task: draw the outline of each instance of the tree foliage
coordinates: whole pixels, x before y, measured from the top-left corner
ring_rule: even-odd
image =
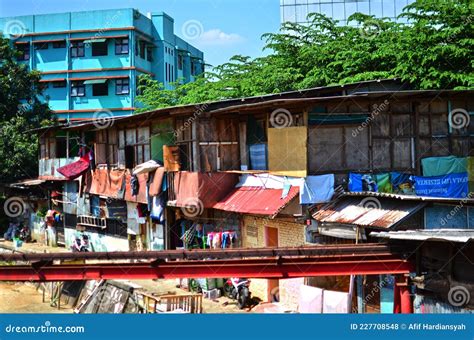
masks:
[[[52,117],[47,105],[42,97],[42,91],[39,71],[29,71],[26,65],[19,64],[16,60],[17,52],[11,48],[9,39],[0,38],[0,166],[0,183],[7,183],[22,178],[33,177],[37,175],[38,167],[38,146],[37,135],[28,131],[52,123]]]
[[[163,85],[145,76],[140,81],[141,94],[137,99],[145,105],[142,110],[223,99],[252,96],[306,88],[385,78],[400,78],[418,89],[462,89],[474,87],[474,18],[473,3],[469,0],[418,0],[405,8],[399,19],[404,19],[409,23],[397,23],[358,13],[350,16],[350,26],[340,26],[336,21],[317,13],[309,14],[310,25],[284,23],[278,33],[269,33],[262,36],[272,53],[266,56],[254,59],[238,55],[233,57],[225,64],[218,66],[198,77],[195,82],[184,84],[178,81],[172,90],[163,90]]]

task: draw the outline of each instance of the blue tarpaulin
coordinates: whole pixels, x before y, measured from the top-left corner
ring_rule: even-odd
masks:
[[[349,174],[349,181],[348,185],[349,191],[354,192],[362,192],[362,174],[350,173]]]
[[[453,198],[465,198],[468,194],[468,175],[465,171],[464,173],[452,174],[441,176],[426,177],[414,176],[416,196],[423,196]]]
[[[328,175],[313,176],[309,176],[304,179],[302,185],[300,189],[300,204],[311,204],[327,202],[331,199],[334,193],[334,174],[326,174]]]

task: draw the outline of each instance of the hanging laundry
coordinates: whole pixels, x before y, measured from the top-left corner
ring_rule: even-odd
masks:
[[[96,168],[95,158],[94,149],[95,148],[91,147],[90,151],[88,155],[89,155],[89,160],[90,168],[91,170],[95,170]]]
[[[465,198],[468,194],[468,175],[465,171],[464,173],[452,174],[441,176],[426,177],[414,176],[415,184],[415,191],[418,196],[440,197],[453,198]]]
[[[150,160],[146,162],[140,164],[135,167],[132,173],[134,175],[143,174],[141,173],[146,173],[154,171],[160,167],[164,167],[162,165],[157,162],[153,160]]]
[[[101,212],[100,204],[100,200],[99,196],[93,195],[91,195],[90,198],[90,210],[92,215],[96,217],[100,217],[100,210]]]
[[[135,219],[127,219],[127,234],[132,235],[136,235],[140,234],[139,228],[139,224],[137,220]]]
[[[258,173],[256,174],[242,174],[239,179],[239,183],[235,186],[238,188],[243,187],[260,187],[268,189],[283,189],[285,182],[289,182],[292,186],[301,186],[301,178],[295,177],[287,177],[272,175],[268,173]]]
[[[156,196],[160,194],[162,190],[162,186],[165,172],[165,168],[164,167],[160,167],[155,171],[149,186],[149,195],[152,196]]]
[[[132,196],[136,196],[138,195],[139,187],[139,183],[137,175],[133,175],[131,178],[130,182],[132,194]]]
[[[208,233],[207,237],[206,244],[208,248],[212,248],[213,244],[214,233],[212,232],[210,233]]]
[[[350,173],[349,174],[348,190],[351,192],[361,192],[363,191],[362,178],[362,174]]]
[[[121,180],[121,186],[119,190],[117,192],[117,198],[120,199],[124,199],[126,187],[126,178],[125,171],[122,175]]]
[[[322,203],[330,201],[334,193],[334,174],[326,174],[328,175],[313,176],[309,176],[301,180],[300,191],[300,204],[309,204]]]
[[[392,193],[393,191],[390,179],[390,175],[389,173],[386,173],[382,174],[378,174],[374,176],[377,186],[377,191],[379,192],[388,193]]]
[[[217,249],[221,247],[221,243],[222,233],[218,232],[220,233],[215,233],[213,239],[212,247],[213,249]]]
[[[291,188],[291,185],[289,181],[285,178],[285,182],[284,183],[282,192],[281,199],[285,199],[287,196]]]
[[[221,247],[223,248],[227,248],[230,244],[231,240],[230,239],[230,232],[227,231],[222,233],[222,242]]]
[[[153,221],[157,221],[162,224],[164,223],[164,219],[165,203],[162,195],[158,196],[153,197],[153,203],[152,208],[150,213],[150,217],[151,217]]]
[[[58,168],[57,171],[65,177],[70,180],[76,179],[89,169],[90,163],[91,162],[90,157],[90,153],[88,153],[77,161]]]
[[[449,174],[463,173],[467,171],[467,158],[460,158],[453,156],[447,156],[445,157],[431,157],[422,159],[421,162],[423,172],[423,176],[428,177],[448,175]]]
[[[230,243],[230,247],[232,248],[236,246],[237,246],[237,238],[238,240],[237,233],[235,232],[231,232],[230,237],[231,242]]]
[[[138,204],[134,202],[126,202],[127,206],[127,219],[138,219]]]

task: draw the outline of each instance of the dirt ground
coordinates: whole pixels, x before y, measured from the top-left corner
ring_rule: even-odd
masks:
[[[0,282],[0,313],[73,313],[72,309],[63,306],[59,311],[56,307],[51,307],[48,298],[43,304],[41,291],[37,290],[34,286],[21,283],[5,282]],[[203,299],[203,313],[245,313],[249,311],[241,310],[237,307],[237,302],[224,297],[213,300]],[[132,281],[150,292],[161,294],[184,294],[188,292],[176,287],[176,282],[173,280],[159,280],[158,282],[149,280]]]
[[[55,307],[51,307],[48,301],[43,303],[41,291],[37,291],[35,287],[31,285],[26,285],[23,283],[0,282],[0,313],[70,313],[73,311],[69,308],[61,307],[60,311]]]

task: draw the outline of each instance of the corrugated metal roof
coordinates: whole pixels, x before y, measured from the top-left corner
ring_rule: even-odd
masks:
[[[408,201],[422,201],[440,203],[448,203],[455,204],[459,203],[468,204],[474,204],[474,198],[459,198],[439,197],[419,196],[415,195],[401,194],[388,193],[374,192],[346,192],[342,195],[346,196],[359,197],[370,197],[385,198],[389,198]]]
[[[260,187],[242,187],[234,189],[226,198],[214,205],[213,209],[242,213],[262,215],[275,216],[293,199],[299,194],[299,187],[292,186],[288,194],[285,198],[281,198],[283,190],[281,189],[267,189]]]
[[[370,235],[372,236],[389,239],[406,240],[416,240],[420,241],[431,240],[440,240],[445,241],[460,242],[464,243],[474,239],[474,230],[464,229],[434,229],[432,230],[413,230],[401,231],[379,232],[372,232]]]
[[[335,202],[327,205],[313,214],[314,219],[322,223],[331,223],[355,225],[364,227],[385,228],[391,228],[419,210],[425,206],[426,202],[416,202],[418,203],[389,199],[368,197],[363,199],[356,197],[343,197]]]

